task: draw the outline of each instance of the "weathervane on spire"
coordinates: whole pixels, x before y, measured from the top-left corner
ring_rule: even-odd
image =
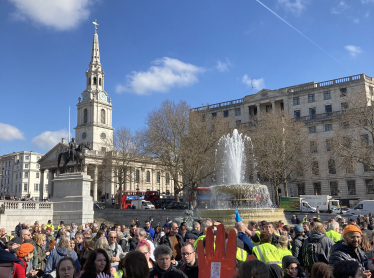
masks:
[[[94,22],[92,22],[95,26],[95,35],[97,32],[97,25],[100,25],[96,22],[97,20],[96,18]]]

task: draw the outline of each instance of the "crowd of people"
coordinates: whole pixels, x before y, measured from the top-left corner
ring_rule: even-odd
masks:
[[[0,278],[23,278],[27,277],[42,278],[166,278],[170,277],[193,278],[220,278],[293,278],[300,277],[323,278],[370,278],[374,269],[373,262],[373,219],[371,215],[359,216],[355,219],[348,219],[347,223],[342,217],[331,218],[325,222],[317,217],[310,218],[306,215],[301,222],[294,225],[287,225],[281,220],[277,222],[260,221],[238,222],[232,226],[209,219],[193,222],[193,227],[188,227],[186,222],[179,223],[167,220],[165,224],[155,226],[151,218],[141,225],[138,219],[132,221],[128,228],[123,224],[115,224],[109,227],[104,223],[87,223],[78,226],[73,222],[66,226],[63,220],[56,228],[49,220],[47,224],[41,224],[37,221],[32,225],[18,223],[13,234],[7,234],[4,228],[0,228]],[[212,264],[206,263],[214,257]]]

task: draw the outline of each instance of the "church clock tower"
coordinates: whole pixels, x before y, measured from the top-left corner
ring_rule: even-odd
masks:
[[[97,24],[95,20],[95,33],[93,37],[93,41],[91,59],[88,70],[86,72],[86,89],[82,92],[77,105],[77,125],[75,128],[75,138],[77,143],[89,142],[92,149],[99,151],[108,151],[111,147],[113,143],[112,112],[112,106],[111,101],[104,89],[104,79],[105,75],[102,69],[100,61],[99,44],[97,30]]]

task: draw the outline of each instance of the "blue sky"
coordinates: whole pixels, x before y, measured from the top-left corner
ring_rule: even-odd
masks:
[[[132,1],[76,0],[0,0],[1,105],[0,114],[0,155],[15,151],[30,150],[45,153],[63,137],[67,137],[69,105],[71,109],[71,132],[76,124],[76,106],[78,98],[85,87],[85,71],[89,65],[94,27],[91,22],[97,19],[101,59],[105,75],[105,89],[113,101],[113,128],[124,126],[134,131],[143,127],[146,114],[160,106],[161,102],[168,99],[176,101],[185,100],[193,107],[241,98],[263,88],[275,89],[313,81],[322,81],[362,73],[373,76],[374,57],[372,53],[374,39],[372,35],[374,12],[374,0],[261,0],[271,11],[255,0]],[[301,33],[297,32],[287,23],[298,29]]]

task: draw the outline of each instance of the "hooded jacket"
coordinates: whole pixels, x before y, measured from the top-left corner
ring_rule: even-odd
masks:
[[[335,243],[332,239],[319,232],[311,232],[310,237],[305,240],[303,244],[302,251],[302,258],[304,258],[305,257],[306,247],[308,243],[316,243],[320,241],[321,243],[321,248],[324,254],[327,261],[326,260],[326,264],[329,260],[330,250],[331,248]]]
[[[355,260],[361,265],[362,269],[368,270],[368,260],[364,252],[358,246],[357,251],[356,253],[353,248],[347,245],[342,241],[341,241],[332,246],[331,250],[331,254],[329,258],[329,264],[333,266],[336,262],[348,260]]]
[[[297,277],[302,278],[306,277],[303,273],[302,269],[300,269],[300,263],[296,257],[288,255],[290,256],[284,256],[282,260],[282,267],[284,271],[290,266],[290,264],[294,263],[298,265],[299,267],[298,272],[299,272]],[[290,278],[292,277],[285,272],[284,277],[282,278]]]
[[[293,239],[292,246],[292,253],[294,257],[298,259],[301,264],[302,262],[302,251],[303,243],[308,237],[305,235],[298,235]]]
[[[77,253],[73,250],[69,250],[62,248],[59,247],[52,250],[48,259],[47,260],[46,265],[44,271],[46,274],[51,273],[51,272],[56,270],[57,264],[60,259],[67,256],[72,258],[75,262],[76,270],[78,273],[81,269],[81,266],[78,259]]]

